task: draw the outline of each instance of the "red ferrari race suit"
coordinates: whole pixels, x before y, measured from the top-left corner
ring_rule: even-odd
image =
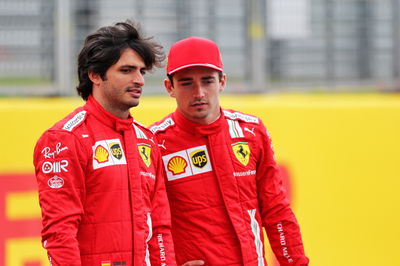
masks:
[[[198,259],[204,259],[206,265],[266,265],[263,243],[264,239],[262,227],[266,229],[270,243],[277,258],[281,265],[308,265],[308,259],[305,255],[298,224],[287,199],[277,165],[274,159],[269,134],[259,118],[230,110],[222,110],[219,119],[210,125],[201,125],[188,120],[177,110],[149,128],[155,134],[159,144],[166,172],[166,186],[171,208],[172,228],[177,263]]]
[[[170,215],[163,175],[163,168],[159,150],[150,131],[130,118],[121,119],[107,112],[90,96],[86,104],[75,111],[46,131],[38,141],[34,153],[34,162],[39,192],[39,198],[42,211],[42,242],[47,251],[52,265],[112,266],[117,265],[176,265],[171,233]]]

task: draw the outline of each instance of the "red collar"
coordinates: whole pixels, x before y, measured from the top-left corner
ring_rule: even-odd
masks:
[[[210,135],[218,133],[222,129],[225,124],[226,123],[222,123],[226,120],[221,108],[220,112],[220,116],[217,120],[210,124],[206,125],[204,125],[197,123],[191,121],[186,118],[177,110],[173,113],[173,119],[176,123],[178,127],[179,127],[183,130],[193,135],[197,135],[204,136]]]
[[[133,118],[130,114],[128,119],[122,119],[108,112],[96,101],[92,95],[90,95],[87,102],[84,107],[84,109],[88,111],[94,116],[102,123],[109,127],[114,129],[118,131],[122,131],[131,129],[132,128]]]

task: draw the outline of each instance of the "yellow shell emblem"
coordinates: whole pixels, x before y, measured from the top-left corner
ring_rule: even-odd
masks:
[[[138,143],[138,147],[139,153],[143,161],[146,165],[148,167],[150,166],[151,162],[151,146],[147,144],[143,143],[139,144]]]
[[[108,161],[109,152],[103,146],[99,145],[95,150],[94,160],[95,158],[98,163],[103,163]]]
[[[167,169],[169,170],[175,175],[184,173],[187,166],[187,162],[182,157],[178,156],[173,156],[169,161],[167,165]]]
[[[235,156],[239,161],[240,162],[245,166],[249,163],[250,155],[250,149],[247,143],[243,142],[238,142],[231,145]]]

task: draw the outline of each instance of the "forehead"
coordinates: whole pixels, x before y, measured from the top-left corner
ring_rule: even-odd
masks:
[[[177,79],[186,78],[190,78],[201,77],[199,78],[205,77],[209,77],[213,76],[214,77],[218,77],[218,71],[211,68],[199,66],[194,66],[196,67],[191,67],[183,69],[175,73],[173,77]]]
[[[140,68],[144,68],[145,66],[144,60],[142,58],[137,52],[130,48],[127,48],[121,52],[121,55],[119,59],[115,64],[115,66],[128,65],[132,66],[136,66]]]

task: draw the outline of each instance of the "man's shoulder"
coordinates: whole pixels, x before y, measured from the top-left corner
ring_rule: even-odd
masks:
[[[150,129],[146,127],[146,126],[135,120],[133,122],[133,126],[135,130],[137,138],[142,139],[148,139],[152,138],[153,134],[150,130]]]
[[[260,119],[256,116],[244,113],[239,111],[228,109],[223,109],[224,116],[228,119],[233,120],[237,120],[248,123],[260,124]]]
[[[72,132],[76,130],[81,127],[84,123],[87,117],[87,111],[82,107],[78,107],[78,108],[56,123],[50,128],[47,130],[52,131],[59,131]]]
[[[40,154],[43,150],[47,150],[54,147],[58,148],[61,147],[67,147],[68,150],[68,146],[75,142],[77,136],[82,132],[79,128],[81,128],[87,116],[86,112],[83,107],[79,107],[62,119],[57,122],[51,127],[45,131],[43,133],[38,140],[35,147],[35,154]]]
[[[226,120],[229,127],[229,132],[232,138],[245,137],[254,138],[265,137],[265,133],[269,136],[269,134],[262,120],[258,117],[254,115],[244,113],[239,111],[228,109],[222,109]]]
[[[158,134],[158,133],[166,131],[168,129],[172,128],[175,124],[174,120],[173,119],[172,114],[170,114],[168,115],[159,121],[156,122],[152,124],[149,128],[150,131],[154,134]]]

